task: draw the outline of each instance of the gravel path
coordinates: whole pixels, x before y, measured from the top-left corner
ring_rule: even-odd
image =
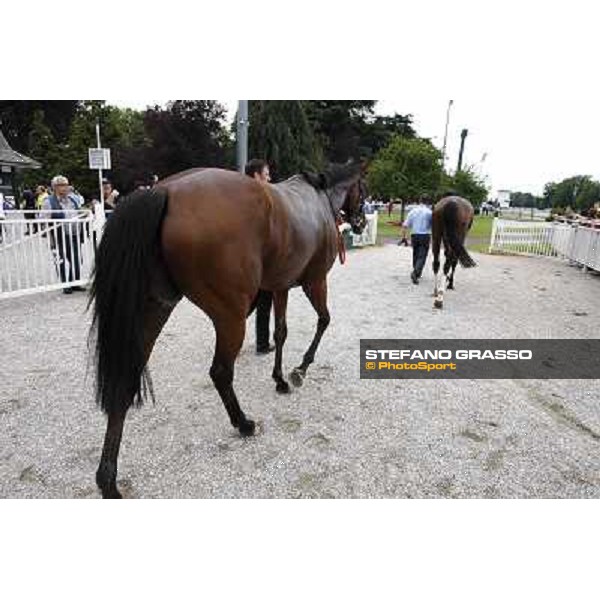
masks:
[[[409,282],[410,249],[387,246],[351,252],[345,267],[335,266],[330,278],[332,322],[303,387],[287,397],[276,395],[270,376],[272,357],[254,356],[254,317],[237,366],[235,384],[244,411],[259,422],[259,434],[253,439],[240,439],[232,428],[208,375],[214,336],[207,317],[185,300],[178,306],[158,342],[151,363],[158,403],[130,412],[126,425],[119,468],[119,485],[127,497],[600,497],[600,414],[598,381],[360,381],[357,345],[361,337],[548,337],[594,337],[600,328],[600,312],[597,308],[600,277],[549,259],[476,255],[480,267],[456,272],[457,292],[447,292],[444,311],[432,310],[430,266],[420,287]],[[94,476],[101,449],[105,420],[92,403],[91,376],[86,377],[86,336],[89,323],[84,294],[51,293],[0,302],[0,347],[3,360],[3,384],[0,390],[0,497],[97,498]],[[300,290],[292,291],[289,306],[289,334],[284,360],[287,372],[298,363],[313,334],[316,318]]]

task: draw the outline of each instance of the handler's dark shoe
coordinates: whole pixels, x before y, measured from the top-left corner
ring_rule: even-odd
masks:
[[[413,283],[413,284],[418,285],[419,281],[419,279],[415,272],[413,271],[412,271],[410,276]]]
[[[63,290],[63,294],[72,294],[72,289],[70,288],[64,288]]]
[[[87,292],[86,288],[79,286],[72,286],[71,289],[73,291]]]
[[[274,351],[275,350],[275,346],[271,344],[267,345],[269,346],[261,346],[256,348],[256,354],[259,355],[263,355],[268,354]]]

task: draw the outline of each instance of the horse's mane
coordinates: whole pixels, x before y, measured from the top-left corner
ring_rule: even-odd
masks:
[[[307,182],[317,190],[322,190],[331,188],[340,183],[348,180],[358,174],[361,168],[359,164],[353,163],[340,165],[338,164],[333,164],[327,167],[323,172],[319,173],[304,171],[301,174]]]

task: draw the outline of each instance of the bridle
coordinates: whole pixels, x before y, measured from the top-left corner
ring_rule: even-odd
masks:
[[[344,264],[346,259],[346,251],[345,242],[342,234],[340,231],[339,227],[345,222],[341,215],[342,211],[341,208],[336,213],[331,196],[325,188],[324,192],[328,200],[334,222],[334,225],[337,233],[338,255],[341,264]],[[357,181],[359,197],[359,207],[363,199],[363,193],[365,189],[364,185],[360,176]]]

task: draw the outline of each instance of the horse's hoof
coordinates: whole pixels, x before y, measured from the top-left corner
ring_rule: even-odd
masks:
[[[281,394],[289,394],[291,391],[289,384],[285,381],[281,381],[276,384],[276,391]]]
[[[304,373],[298,369],[294,369],[290,374],[289,376],[292,383],[295,387],[301,387],[303,384],[304,377]]]
[[[121,494],[115,486],[111,489],[103,490],[101,490],[103,500],[104,499],[122,499],[122,495]]]
[[[434,308],[441,309],[443,308],[443,300],[437,299],[435,299],[434,302]]]
[[[238,428],[241,436],[246,437],[253,436],[255,432],[255,422],[249,419],[246,419],[240,423],[239,428]]]

